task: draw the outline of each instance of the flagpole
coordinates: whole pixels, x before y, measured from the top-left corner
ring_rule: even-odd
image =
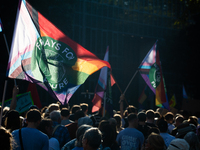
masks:
[[[106,101],[106,92],[104,92],[104,104],[103,113],[103,117],[105,117],[105,113]]]
[[[127,90],[130,85],[130,84],[138,72],[138,70],[137,70],[130,81],[125,90],[125,91],[123,92],[124,96]]]
[[[5,34],[3,34],[4,39],[5,41],[8,54],[9,54],[9,50],[7,40]]]
[[[7,80],[5,80],[4,89],[2,100],[1,112],[0,117],[0,126],[1,128],[2,117],[4,105],[5,96],[7,85]]]
[[[114,77],[112,73],[112,77],[113,77],[118,88],[121,93],[122,95],[123,93],[117,82]],[[129,105],[125,97],[124,98],[124,99],[127,105]]]
[[[6,46],[8,54],[9,55],[10,51],[9,53],[9,49],[6,37],[4,33],[3,34],[3,35]],[[15,86],[17,86],[16,79],[14,79]]]

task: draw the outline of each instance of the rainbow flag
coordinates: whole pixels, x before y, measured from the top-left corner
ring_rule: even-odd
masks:
[[[166,99],[164,83],[161,66],[160,61],[159,54],[158,50],[156,53],[157,41],[150,50],[144,59],[139,67],[139,71],[141,75],[147,84],[156,96],[155,101],[155,105],[159,105],[166,102],[167,101]]]
[[[147,86],[146,84],[138,100],[139,103],[142,104],[143,104],[143,103],[147,98],[148,97],[147,90]]]
[[[163,77],[164,88],[165,92],[166,102],[165,102],[161,104],[162,106],[161,107],[168,109],[170,112],[170,107],[168,98],[166,86],[164,76]]]
[[[175,93],[171,98],[169,102],[170,107],[175,107],[176,103]]]
[[[21,79],[36,83],[40,85],[50,92],[49,93],[57,99],[63,104],[67,103],[73,94],[86,79],[93,73],[97,71],[103,67],[109,67],[110,69],[110,64],[108,62],[101,60],[95,55],[87,50],[77,43],[72,40],[63,33],[49,21],[37,11],[28,3],[24,0],[19,2],[16,19],[15,26],[7,70],[7,76],[11,78]]]
[[[147,54],[146,56],[139,67],[139,70],[142,77],[145,81],[149,87],[153,92],[154,94],[156,93],[155,86],[156,88],[155,84],[152,85],[149,78],[149,74],[150,70],[154,63],[155,65],[156,61],[156,47],[157,45],[156,42]]]
[[[154,98],[155,96],[153,95],[155,95],[149,87],[150,86],[145,85],[144,89],[143,90],[138,99],[139,104],[139,108],[141,109],[145,109],[145,106],[146,108],[148,104],[145,102],[148,101]]]

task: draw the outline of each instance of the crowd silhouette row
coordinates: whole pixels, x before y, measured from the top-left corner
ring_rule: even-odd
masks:
[[[186,111],[183,110],[179,111],[175,114],[169,111],[165,111],[162,107],[155,110],[150,109],[148,110],[137,110],[137,108],[130,104],[124,111],[123,105],[124,101],[124,95],[122,94],[119,99],[119,110],[113,110],[113,117],[103,117],[101,108],[98,112],[92,114],[88,114],[88,103],[83,103],[74,105],[70,108],[68,104],[62,106],[59,102],[50,104],[40,109],[34,105],[31,106],[28,111],[21,114],[15,110],[17,104],[16,101],[16,96],[20,89],[16,86],[13,89],[12,101],[10,107],[1,108],[3,113],[1,117],[0,138],[0,149],[5,150],[121,150],[196,150],[200,150],[200,145],[199,141],[200,137],[200,133],[199,116],[191,115]]]

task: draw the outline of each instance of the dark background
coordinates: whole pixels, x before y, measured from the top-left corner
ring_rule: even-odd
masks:
[[[190,1],[188,0],[186,9],[184,10],[176,21],[182,25],[177,34],[170,36],[165,35],[162,39],[159,40],[157,49],[160,51],[160,57],[169,99],[175,92],[178,103],[176,107],[177,109],[181,109],[182,95],[182,86],[185,86],[188,96],[193,99],[199,99],[200,88],[199,83],[200,83],[199,79],[200,33],[199,26],[200,28],[200,3],[194,0]],[[124,50],[122,50],[126,59],[121,60],[125,67],[123,73],[119,73],[117,70],[113,69],[113,73],[120,85],[123,92],[138,66],[141,62],[156,40],[151,38],[143,38],[135,36],[133,41],[129,35],[123,35],[128,44],[124,45]],[[67,0],[63,1],[45,0],[40,1],[38,0],[29,0],[30,4],[72,39],[72,29],[74,6],[80,1]],[[1,53],[0,58],[0,72],[1,76],[0,83],[0,98],[2,97],[4,86],[4,82],[6,78],[6,70],[8,59],[8,54],[3,36],[4,32],[6,36],[9,48],[10,48],[11,44],[18,2],[17,0],[11,0],[9,1],[2,1],[0,5],[0,16],[3,24],[3,33],[0,34],[0,49]],[[129,103],[138,106],[137,100],[132,103],[131,98],[137,99],[139,96],[145,84],[138,73],[126,94],[127,99]],[[88,80],[93,79],[98,81],[99,71],[91,76],[81,88],[80,87],[70,101],[71,104],[78,103],[78,96],[85,97],[79,93],[81,93],[90,88],[91,84],[88,84]],[[56,14],[53,9],[49,9],[49,6],[60,5],[68,11],[64,12],[61,20],[57,18],[60,14]],[[15,82],[11,79],[8,79],[8,86],[6,92],[6,99],[11,98],[12,89]],[[118,109],[118,103],[117,103],[120,93],[116,85],[113,88],[113,93],[115,108]],[[26,81],[17,80],[17,84],[19,85],[21,94],[26,91],[28,84]],[[141,52],[143,57],[139,58],[132,53],[131,49],[136,48],[140,48],[143,47],[145,51]],[[44,101],[40,98],[44,106],[51,102],[55,102],[56,101],[48,96],[45,96],[48,100]],[[132,66],[129,61],[128,56],[135,60],[135,66]],[[39,87],[37,87],[40,95],[43,95],[45,91]],[[104,56],[104,51],[101,55],[97,55],[101,60]],[[141,84],[140,88],[135,86],[134,83]],[[111,66],[115,63],[113,59],[110,61]],[[131,42],[135,42],[135,47],[132,47]],[[94,84],[92,89],[95,89],[96,84]],[[113,51],[110,55],[114,55]],[[137,90],[137,94],[133,93]]]

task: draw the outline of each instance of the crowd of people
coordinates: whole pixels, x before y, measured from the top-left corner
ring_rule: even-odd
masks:
[[[40,109],[34,105],[30,107],[28,111],[22,114],[15,110],[16,104],[16,96],[19,91],[18,87],[15,86],[13,90],[13,98],[10,107],[0,108],[3,110],[3,114],[1,118],[0,137],[0,149],[5,150],[83,150],[159,150],[200,150],[200,145],[199,141],[200,137],[200,131],[199,118],[196,116],[190,115],[185,111],[180,111],[175,114],[169,111],[167,113],[163,108],[144,110],[139,110],[131,104],[124,111],[124,95],[121,95],[119,100],[120,110],[113,110],[114,115],[108,119],[102,115],[102,109],[93,114],[88,114],[88,104],[84,103],[73,105],[70,109],[69,105],[61,105],[59,102],[50,104]]]

